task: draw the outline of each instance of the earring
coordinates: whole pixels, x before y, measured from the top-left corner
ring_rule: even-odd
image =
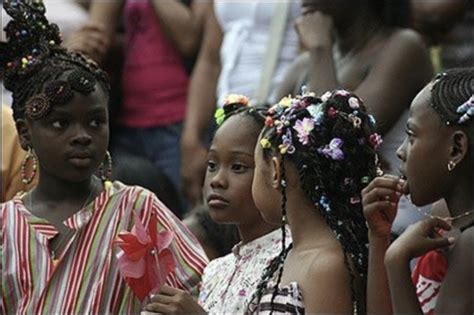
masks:
[[[99,174],[102,181],[108,181],[111,179],[112,175],[112,158],[109,151],[106,151],[106,154],[105,159],[101,164],[99,167]]]
[[[449,172],[453,171],[456,166],[456,163],[453,161],[449,161],[449,164],[448,162],[447,167]]]
[[[36,155],[31,147],[29,147],[25,158],[22,163],[21,168],[21,174],[22,182],[26,185],[30,184],[34,179],[36,175],[38,166]],[[32,164],[31,167],[31,174],[28,178],[27,173],[26,175],[28,163],[31,159]]]

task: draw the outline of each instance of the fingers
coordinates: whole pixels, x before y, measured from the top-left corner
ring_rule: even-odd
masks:
[[[451,225],[447,221],[440,218],[431,218],[420,223],[423,224],[423,229],[426,234],[426,235],[433,232],[434,231],[438,228],[448,231],[451,230]]]
[[[381,187],[399,191],[402,192],[402,189],[404,185],[405,181],[393,175],[383,175],[385,176],[377,177],[371,181],[367,187],[363,189],[362,194],[367,193],[377,187]]]
[[[174,306],[160,303],[150,303],[146,305],[145,310],[150,312],[159,313],[169,314],[170,313],[175,313],[176,310]]]

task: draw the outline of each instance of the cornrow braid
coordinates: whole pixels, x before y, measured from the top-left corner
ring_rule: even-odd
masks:
[[[432,88],[431,87],[432,106],[446,125],[457,125],[461,115],[457,111],[458,107],[474,95],[474,68],[455,68],[439,74],[434,78]]]

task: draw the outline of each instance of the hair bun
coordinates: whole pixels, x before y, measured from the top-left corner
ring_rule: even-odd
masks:
[[[60,32],[58,26],[49,22],[45,16],[46,9],[43,2],[39,0],[5,0],[3,4],[4,9],[12,18],[5,28],[7,43],[0,43],[0,66],[5,73],[5,85],[7,89],[14,90],[16,85],[20,84],[21,78],[30,76],[50,53],[53,49],[60,49],[61,39]]]

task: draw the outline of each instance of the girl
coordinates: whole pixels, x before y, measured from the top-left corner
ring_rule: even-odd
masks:
[[[156,216],[160,230],[174,231],[175,236],[170,248],[176,260],[176,268],[167,279],[168,284],[196,293],[207,260],[203,251],[193,236],[153,194],[140,187],[128,187],[118,182],[110,183],[106,179],[111,167],[99,166],[106,156],[109,135],[108,128],[108,81],[104,72],[80,54],[70,53],[59,46],[61,42],[59,30],[55,24],[50,24],[44,15],[45,9],[42,1],[5,1],[4,8],[13,19],[6,28],[9,41],[0,45],[1,66],[5,70],[5,86],[13,92],[13,114],[23,149],[28,150],[22,175],[25,182],[31,181],[39,168],[41,174],[37,188],[0,206],[0,258],[2,279],[0,309],[1,314],[115,313],[140,313],[142,306],[120,274],[116,258],[117,247],[112,244],[120,231],[130,230],[134,223],[134,212],[147,227],[152,216]],[[27,175],[26,164],[32,164],[32,173]],[[101,178],[94,175],[99,167]]]
[[[265,109],[248,106],[248,98],[241,96],[231,95],[225,102],[223,109],[216,112],[218,128],[212,142],[208,156],[208,166],[205,179],[204,194],[212,219],[221,224],[237,224],[241,240],[229,255],[212,261],[205,270],[199,300],[200,307],[186,295],[175,289],[164,288],[159,296],[153,299],[154,303],[148,306],[148,310],[163,313],[195,313],[200,311],[217,314],[241,314],[255,291],[261,272],[278,254],[282,236],[276,226],[265,222],[253,201],[251,191],[254,169],[254,151],[258,136],[263,126]]]
[[[293,240],[293,245],[287,248],[283,244],[280,254],[264,272],[261,282],[249,308],[250,313],[347,313],[364,310],[365,301],[363,295],[367,264],[367,231],[360,201],[360,191],[376,173],[376,157],[375,150],[380,143],[380,138],[375,132],[375,120],[365,112],[361,99],[343,89],[325,93],[320,100],[310,93],[294,99],[286,98],[268,111],[272,114],[266,118],[266,125],[261,135],[260,144],[256,149],[256,169],[252,190],[255,202],[268,222],[288,222]],[[281,211],[275,211],[280,205]]]
[[[364,210],[369,226],[371,260],[369,266],[368,304],[370,313],[383,314],[400,313],[421,314],[471,314],[474,310],[472,302],[473,260],[472,256],[474,212],[474,160],[472,151],[474,135],[474,68],[450,70],[439,75],[419,93],[412,103],[407,124],[407,138],[397,152],[402,162],[402,180],[391,175],[375,179],[364,191]],[[446,218],[433,217],[412,226],[388,248],[388,232],[396,211],[395,207],[401,193],[409,194],[414,205],[421,206],[444,198],[450,215]],[[419,256],[417,263],[411,279],[409,261]],[[453,234],[440,237],[440,231],[453,229]]]

